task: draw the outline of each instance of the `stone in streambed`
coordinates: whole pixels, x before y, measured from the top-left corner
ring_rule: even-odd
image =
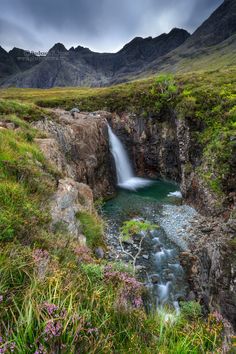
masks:
[[[104,251],[102,247],[97,247],[99,248],[96,248],[94,252],[97,258],[99,259],[103,259],[105,256],[105,255]]]

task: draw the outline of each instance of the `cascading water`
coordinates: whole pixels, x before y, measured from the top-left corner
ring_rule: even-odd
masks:
[[[149,180],[141,178],[135,176],[132,169],[127,153],[118,137],[114,134],[110,126],[108,124],[108,129],[110,148],[115,161],[117,180],[118,186],[125,189],[134,190],[145,187],[153,183]]]

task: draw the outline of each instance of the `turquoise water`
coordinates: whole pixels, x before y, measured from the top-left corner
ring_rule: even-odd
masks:
[[[139,276],[149,289],[152,300],[151,306],[159,307],[165,304],[173,305],[176,308],[179,299],[185,297],[188,286],[185,277],[184,271],[180,264],[179,259],[180,249],[175,243],[171,241],[164,229],[159,226],[160,218],[163,218],[163,206],[170,205],[176,206],[182,203],[182,199],[168,196],[169,194],[179,190],[178,186],[174,183],[158,180],[153,182],[151,186],[135,191],[131,191],[118,189],[116,197],[108,201],[103,208],[103,213],[108,225],[107,234],[108,243],[114,248],[114,257],[122,260],[128,262],[127,256],[123,257],[118,240],[119,230],[124,221],[134,219],[141,219],[152,223],[160,227],[157,229],[153,229],[145,238],[142,252],[137,261],[139,272]],[[135,250],[132,245],[125,245],[127,251],[133,253]]]
[[[108,201],[105,205],[103,210],[106,216],[116,219],[119,215],[122,216],[123,214],[134,213],[139,212],[137,213],[143,214],[146,207],[151,206],[155,208],[160,208],[162,204],[167,204],[178,203],[180,199],[173,197],[168,197],[168,194],[180,190],[177,184],[171,182],[156,180],[149,186],[145,188],[140,189],[136,191],[131,191],[123,189],[118,189],[116,197]],[[116,215],[115,217],[114,212]]]

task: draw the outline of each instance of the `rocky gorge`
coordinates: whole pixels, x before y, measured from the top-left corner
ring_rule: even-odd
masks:
[[[148,118],[128,113],[121,114],[98,111],[93,113],[77,112],[69,112],[61,110],[53,110],[57,119],[51,120],[47,118],[33,124],[36,128],[46,133],[47,137],[35,140],[48,160],[58,168],[63,178],[59,183],[58,195],[52,209],[54,223],[61,219],[69,228],[74,237],[79,235],[83,243],[83,238],[79,223],[76,219],[76,213],[84,207],[78,207],[78,203],[82,204],[89,200],[91,204],[84,209],[92,208],[93,193],[95,199],[101,197],[105,198],[114,194],[116,185],[115,168],[109,149],[107,126],[108,122],[124,144],[132,159],[137,175],[172,180],[179,183],[185,202],[196,208],[199,214],[195,216],[187,230],[187,238],[188,250],[181,253],[180,257],[182,264],[187,271],[189,284],[192,291],[192,297],[200,301],[206,310],[216,309],[235,326],[236,311],[235,306],[235,271],[234,244],[236,227],[235,220],[235,195],[230,191],[223,198],[212,191],[198,172],[198,167],[204,163],[202,155],[203,150],[196,138],[195,132],[204,128],[192,120],[180,119],[170,110],[164,115],[157,117],[153,116]],[[72,192],[72,199],[68,198],[68,187]]]

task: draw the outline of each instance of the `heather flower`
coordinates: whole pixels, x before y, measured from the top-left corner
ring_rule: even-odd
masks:
[[[41,344],[40,344],[38,349],[36,350],[34,354],[47,354],[47,353],[43,345]]]
[[[46,337],[46,341],[47,340],[51,338],[58,337],[60,336],[62,332],[62,328],[63,328],[61,323],[57,321],[58,322],[51,321],[49,322],[48,322],[45,328],[44,333]]]
[[[98,332],[98,328],[89,328],[87,331],[88,334],[97,334]]]
[[[84,246],[80,246],[75,249],[75,254],[77,255],[79,263],[93,263],[92,253],[90,249],[88,247]]]
[[[126,273],[119,272],[117,271],[113,271],[111,267],[109,266],[110,267],[105,267],[105,270],[104,274],[105,280],[111,282],[115,285],[118,286],[116,285],[122,284],[122,286],[120,292],[118,296],[117,304],[119,307],[126,308],[130,305],[135,308],[139,308],[143,306],[143,302],[141,296],[143,285],[142,283],[138,282],[135,278],[131,277]]]
[[[58,310],[58,306],[54,305],[56,304],[51,304],[46,302],[44,303],[43,304],[42,308],[45,309],[50,316],[54,315],[57,310]]]
[[[0,295],[0,304],[3,300],[3,295]]]
[[[32,255],[37,268],[38,277],[42,280],[45,276],[50,258],[49,253],[45,250],[39,249],[35,249],[37,250],[34,250]]]
[[[39,249],[35,249],[33,252],[33,258],[36,263],[39,262],[44,259],[48,259],[49,257],[49,253],[45,250]]]
[[[216,320],[216,322],[223,322],[224,318],[223,320],[223,316],[218,312],[216,311],[212,313],[212,318]]]
[[[16,345],[13,341],[10,345],[10,351],[13,352],[14,352],[14,350]]]

